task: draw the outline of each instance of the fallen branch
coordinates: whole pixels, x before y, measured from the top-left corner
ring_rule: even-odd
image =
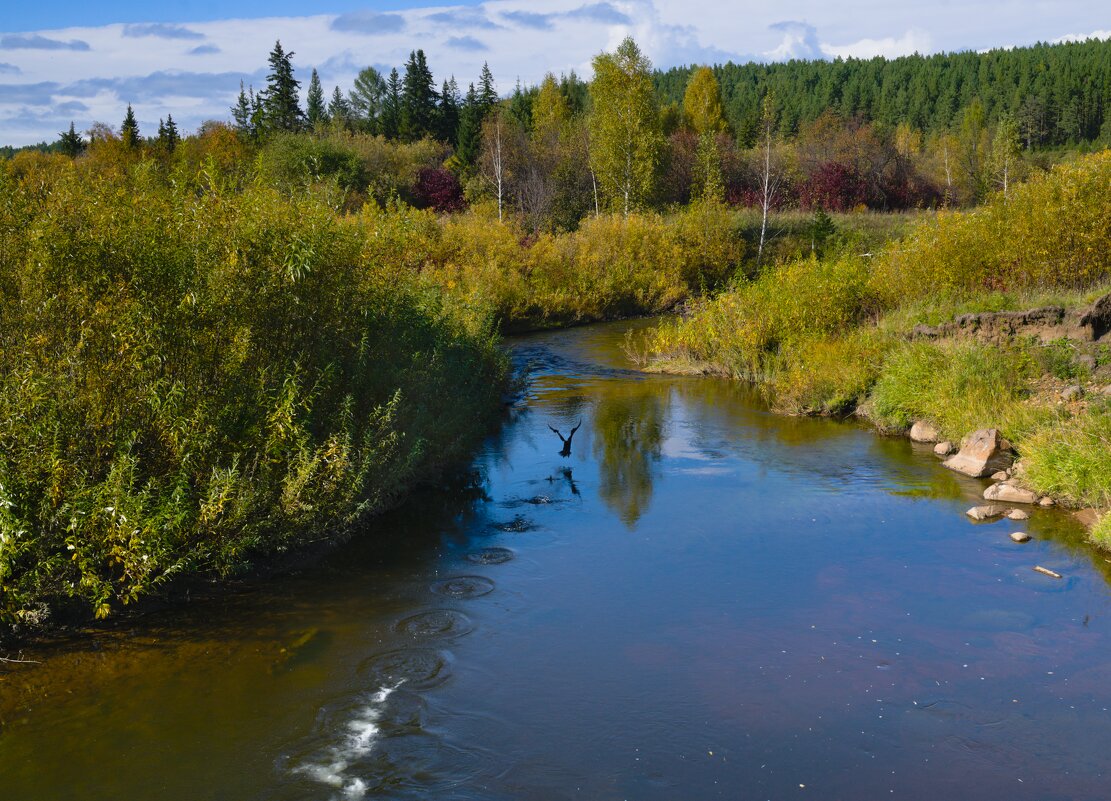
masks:
[[[1062,575],[1056,572],[1046,568],[1039,565],[1033,568],[1035,571],[1056,579],[1061,579]]]
[[[23,664],[41,664],[41,662],[33,660],[15,659],[0,657],[0,662],[6,663]]]

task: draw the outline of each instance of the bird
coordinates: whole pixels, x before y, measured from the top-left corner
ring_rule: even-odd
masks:
[[[582,422],[580,418],[579,423],[572,429],[567,437],[563,436],[560,431],[548,424],[549,429],[555,433],[563,442],[563,446],[560,452],[560,456],[567,457],[571,455],[572,439],[577,430],[581,427]]]

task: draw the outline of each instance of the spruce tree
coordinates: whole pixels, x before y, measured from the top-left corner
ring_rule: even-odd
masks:
[[[307,97],[307,119],[310,127],[316,127],[327,120],[327,112],[324,94],[316,68],[312,70]]]
[[[395,67],[391,72],[387,82],[383,103],[381,116],[380,133],[388,139],[396,139],[399,133],[401,118],[401,80],[398,72]]]
[[[176,124],[172,118],[172,114],[168,114],[164,125],[160,122],[160,141],[169,152],[173,152],[180,141],[179,133]]]
[[[253,134],[252,115],[252,111],[253,87],[251,90],[251,99],[249,99],[242,80],[240,81],[240,92],[238,96],[236,104],[231,109],[237,132],[242,136],[247,137]]]
[[[130,148],[136,148],[140,143],[140,134],[139,127],[132,108],[131,104],[128,104],[125,118],[121,126],[121,138],[125,145]]]
[[[478,101],[482,108],[484,114],[494,107],[498,102],[499,98],[496,89],[494,79],[488,65],[485,61],[480,76],[478,92]]]
[[[299,93],[300,83],[295,79],[292,63],[293,51],[286,53],[278,40],[269,57],[270,71],[267,76],[267,86],[262,98],[266,128],[271,131],[297,131],[303,123],[304,115],[299,103]]]
[[[337,86],[334,90],[331,100],[328,106],[328,117],[333,126],[345,128],[349,127],[351,123],[353,115],[351,105]]]
[[[79,134],[77,134],[73,121],[71,121],[68,132],[61,132],[58,144],[58,150],[66,156],[75,157],[80,154],[85,150],[86,144]]]
[[[457,137],[460,119],[460,106],[461,100],[457,83],[453,76],[443,83],[440,98],[437,126],[439,139],[445,142],[454,143]]]
[[[436,128],[437,96],[431,71],[428,67],[424,51],[419,49],[411,53],[405,68],[405,76],[402,83],[402,95],[400,133],[402,138],[413,141],[434,133]]]
[[[481,145],[481,133],[484,114],[478,98],[473,82],[469,87],[460,116],[456,151],[456,155],[460,162],[467,167],[473,167],[477,160]]]

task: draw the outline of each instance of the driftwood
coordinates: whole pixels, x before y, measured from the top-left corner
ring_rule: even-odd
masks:
[[[1039,565],[1033,568],[1034,572],[1035,571],[1056,579],[1061,579],[1062,575],[1056,572],[1046,568]]]

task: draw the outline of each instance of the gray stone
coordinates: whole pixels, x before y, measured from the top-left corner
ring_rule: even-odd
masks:
[[[1008,480],[1010,477],[1009,471],[999,471],[991,476],[991,479],[994,481],[1000,482]]]
[[[974,507],[966,511],[966,515],[976,521],[982,521],[1002,516],[1006,512],[1006,507],[993,504]]]
[[[946,440],[937,444],[934,448],[934,453],[941,457],[946,457],[950,455],[954,452],[955,448],[951,441]]]
[[[945,461],[943,466],[975,478],[980,478],[1008,468],[1013,462],[1014,456],[996,429],[984,429],[975,432],[965,439],[958,454]]]
[[[1017,543],[1024,543],[1030,541],[1031,535],[1026,532],[1014,532],[1009,535],[1011,540]]]
[[[1015,486],[1009,483],[999,483],[993,485],[985,490],[983,497],[987,500],[1012,503],[1035,504],[1038,500],[1038,496],[1032,492]]]
[[[1038,505],[1042,507],[1051,507],[1055,506],[1055,501],[1051,498],[1047,496],[1041,497],[1038,502]]]
[[[1068,402],[1081,398],[1083,394],[1083,388],[1078,384],[1074,384],[1064,389],[1061,393],[1062,400]]]
[[[1097,364],[1095,357],[1089,354],[1082,354],[1075,359],[1078,366],[1090,372],[1095,371]]]
[[[936,427],[925,421],[916,421],[911,428],[909,436],[912,441],[922,443],[936,443],[939,439],[940,433]]]
[[[1011,509],[1006,515],[1007,518],[1013,521],[1022,521],[1030,519],[1030,513],[1020,509]]]
[[[1111,396],[1111,384],[1103,387],[1101,391],[1100,391],[1102,395],[1107,396]]]

